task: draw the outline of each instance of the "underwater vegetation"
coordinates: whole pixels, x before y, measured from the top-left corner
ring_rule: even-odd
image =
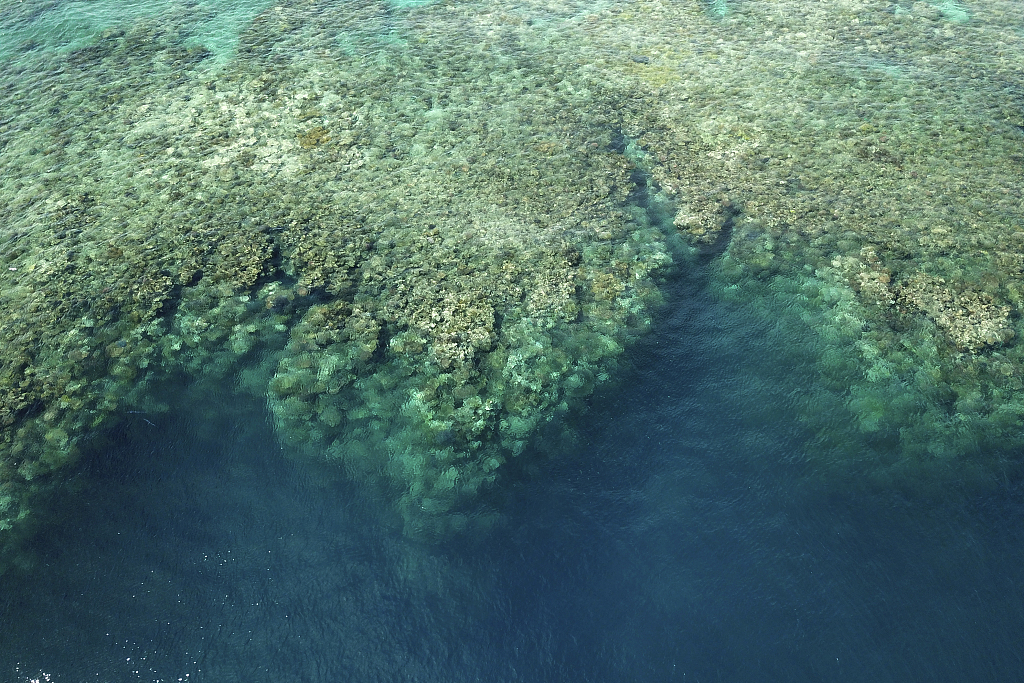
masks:
[[[632,164],[610,147],[621,126],[613,95],[580,70],[562,69],[556,55],[532,56],[511,33],[495,38],[457,16],[416,30],[417,40],[390,42],[390,30],[412,31],[415,17],[391,18],[383,5],[318,15],[318,21],[351,29],[380,48],[355,57],[336,49],[307,65],[305,51],[323,41],[300,7],[276,9],[256,19],[230,68],[206,72],[207,54],[150,25],[105,33],[95,45],[42,65],[39,84],[10,73],[4,86],[14,117],[4,124],[4,210],[3,357],[0,408],[5,527],[14,527],[55,472],[74,462],[88,439],[134,404],[160,409],[150,389],[167,375],[224,376],[244,368],[241,389],[266,397],[282,440],[395,490],[407,524],[430,533],[466,523],[452,511],[494,481],[503,462],[521,451],[534,426],[592,391],[607,376],[629,339],[649,327],[657,274],[671,262],[661,234],[629,200]]]
[[[23,537],[91,438],[136,406],[161,410],[157,387],[167,376],[238,377],[238,389],[265,398],[282,443],[294,452],[329,459],[392,498],[408,533],[434,538],[487,521],[479,505],[538,429],[583,406],[586,397],[611,376],[630,341],[650,329],[668,270],[713,260],[711,287],[752,314],[778,318],[789,352],[811,359],[818,372],[800,418],[821,445],[822,468],[857,472],[881,482],[927,479],[1012,461],[1024,418],[1020,315],[1024,238],[1020,150],[1024,136],[1021,18],[1009,2],[978,2],[967,22],[942,4],[869,2],[700,4],[645,0],[627,5],[437,3],[421,6],[282,3],[262,13],[242,32],[234,59],[218,62],[174,23],[140,22],[106,31],[87,47],[64,53],[33,51],[0,73],[0,262],[0,545]],[[679,234],[697,256],[666,246]]]
[[[953,21],[941,7],[921,2],[889,7],[867,2],[736,6],[725,19],[682,44],[651,32],[646,36],[647,63],[622,65],[620,73],[658,96],[631,134],[646,152],[645,164],[662,190],[676,202],[675,226],[696,245],[729,245],[714,266],[713,288],[750,314],[776,320],[786,342],[778,360],[811,358],[816,370],[802,417],[819,445],[807,456],[828,470],[852,471],[885,484],[1000,476],[1019,470],[1022,418],[1019,296],[1022,215],[1020,150],[1024,137],[1024,112],[1012,96],[1022,85],[1020,23],[1009,3],[986,3],[966,22]],[[685,10],[657,1],[619,18],[649,27],[680,25]]]

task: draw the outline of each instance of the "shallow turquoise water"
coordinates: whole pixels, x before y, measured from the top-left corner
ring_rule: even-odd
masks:
[[[324,293],[295,294],[303,284],[282,278],[264,299],[233,292],[220,304],[235,326],[228,342],[245,352],[197,354],[144,385],[145,398],[120,396],[49,511],[56,519],[30,542],[30,570],[5,573],[0,596],[0,679],[15,681],[668,681],[1014,681],[1024,667],[1024,491],[1015,467],[967,474],[952,467],[935,481],[869,478],[875,457],[896,462],[906,444],[820,397],[848,399],[821,370],[820,342],[797,323],[822,313],[784,302],[775,308],[743,299],[768,279],[730,285],[724,261],[749,248],[758,268],[767,252],[788,258],[765,227],[737,224],[737,242],[685,247],[653,198],[641,158],[621,205],[635,214],[634,236],[615,265],[644,263],[640,240],[661,234],[676,263],[659,282],[663,305],[648,309],[633,301],[632,346],[608,366],[573,368],[584,378],[612,368],[612,377],[579,395],[579,411],[550,406],[529,443],[517,436],[518,455],[497,487],[485,489],[472,513],[490,524],[442,538],[412,536],[388,497],[335,462],[318,460],[284,436],[288,418],[282,397],[251,391],[275,372],[295,307]],[[278,22],[268,6],[158,5],[123,7],[99,3],[55,3],[26,9],[0,7],[0,52],[27,70],[43,53],[75,51],[109,28],[166,21],[184,45],[204,45],[214,53],[201,67],[213,74],[233,58],[240,33],[256,17]],[[362,23],[316,39],[348,56],[366,53],[384,65],[406,37],[395,26],[408,3],[351,6]],[[393,97],[403,118],[377,137],[368,155],[396,177],[407,169],[386,160],[400,148],[425,166],[445,164],[445,153],[403,141],[411,90],[394,95],[381,80],[379,101]],[[179,323],[141,336],[177,335],[177,349],[201,345],[203,298],[183,304]],[[231,121],[225,145],[260,136],[258,118],[227,96],[219,105]],[[605,5],[522,5],[508,8],[543,26]],[[358,395],[376,404],[346,409],[371,413],[405,401],[390,374]],[[445,123],[468,141],[486,137],[489,104]],[[263,172],[294,172],[280,146],[248,162]],[[527,47],[500,35],[495,41],[527,75],[535,67]],[[126,147],[144,157],[157,124],[150,120],[127,133]],[[605,132],[580,146],[637,151],[626,135]],[[152,195],[123,192],[125,206],[148,206],[175,192],[156,184]],[[268,72],[303,44],[301,37],[267,48]],[[111,337],[101,343],[112,363],[140,339]],[[396,194],[420,181],[413,175],[380,179],[381,186]],[[554,129],[544,128],[529,144],[555,155]],[[712,20],[730,16],[741,3],[709,3]],[[943,4],[947,22],[970,21],[959,4]],[[520,132],[546,123],[526,112],[515,117]],[[300,144],[318,150],[321,132],[306,126]],[[274,25],[286,36],[296,16],[320,12],[307,7]],[[452,427],[435,431],[436,446],[446,446],[457,437]],[[639,52],[614,56],[632,67],[649,63]],[[187,146],[187,127],[172,120],[174,142]],[[581,83],[568,81],[563,96],[575,107]],[[415,220],[398,208],[383,227]],[[851,452],[862,454],[849,468],[831,465]],[[117,228],[119,241],[132,239],[131,221]],[[21,238],[4,234],[6,254]],[[276,223],[253,234],[278,233]],[[492,230],[479,215],[473,227]],[[530,173],[530,157],[516,172]]]
[[[182,2],[167,0],[166,2],[126,3],[104,1],[35,3],[9,3],[0,24],[0,55],[5,59],[17,59],[18,53],[26,48],[62,51],[69,51],[93,44],[99,34],[134,22],[155,21],[184,22],[185,31],[189,34],[189,43],[201,44],[213,52],[218,60],[225,60],[233,54],[240,33],[254,17],[269,6],[269,2],[242,3]]]

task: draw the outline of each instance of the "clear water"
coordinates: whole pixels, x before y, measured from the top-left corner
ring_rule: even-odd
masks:
[[[580,440],[507,496],[502,532],[437,548],[410,543],[381,519],[380,507],[335,473],[283,457],[258,404],[198,416],[182,401],[168,417],[129,420],[108,452],[90,464],[87,488],[72,498],[63,528],[38,542],[42,560],[31,580],[5,581],[3,666],[10,680],[31,680],[46,671],[55,680],[151,681],[470,680],[929,681],[1016,680],[1021,662],[1024,493],[1019,484],[984,494],[951,490],[943,501],[926,501],[808,478],[803,435],[784,420],[763,420],[767,404],[784,417],[791,402],[770,384],[754,382],[751,358],[772,357],[773,332],[712,299],[693,281],[676,283],[673,311],[634,353],[623,386],[594,400],[592,411],[576,425]]]
[[[39,371],[67,392],[26,418],[43,455],[0,461],[0,512],[12,515],[11,490],[47,520],[0,582],[0,681],[1024,681],[1024,488],[1020,476],[1018,321],[1011,258],[1024,212],[1019,204],[1019,77],[1011,66],[1024,38],[1013,4],[748,3],[715,1],[680,10],[671,3],[479,3],[301,3],[277,5],[26,3],[0,4],[0,53],[7,61],[1,128],[5,169],[2,302],[9,330],[42,309],[58,311],[48,329],[68,347],[38,336]],[[496,287],[480,274],[494,249],[525,286],[524,303],[494,304],[494,341],[477,352],[508,355],[505,371],[464,382],[510,405],[471,452],[503,457],[501,474],[470,499],[418,493],[422,451],[445,464],[423,478],[440,491],[450,461],[459,483],[481,474],[456,448],[469,394],[451,404],[409,398],[448,391],[420,366],[461,361],[417,355],[415,334],[392,330],[385,351],[359,321],[392,315],[416,331],[415,297]],[[315,240],[364,205],[367,229],[342,236],[399,265],[373,290],[326,266]],[[955,295],[988,307],[966,327],[929,300],[881,334],[872,291],[904,298],[934,291],[939,279],[982,283]],[[579,264],[580,309],[559,313],[543,268],[561,269]],[[848,217],[839,230],[794,212],[780,229],[776,212],[816,196]],[[675,10],[702,27],[691,48],[658,40]],[[541,202],[548,224],[501,206],[489,182],[505,171],[511,203]],[[333,297],[347,301],[344,343],[320,344]],[[358,378],[308,401],[303,377],[335,377],[339,365]],[[848,129],[859,135],[815,156],[801,136]],[[785,16],[835,27],[841,47],[822,47]],[[916,171],[885,146],[890,135],[927,157],[929,175]],[[248,277],[236,256],[251,245],[279,270]],[[482,310],[469,305],[446,319],[460,344],[480,327],[457,328]],[[166,45],[212,51],[182,73]],[[408,265],[440,275],[400,299]],[[683,152],[707,187],[661,160]],[[161,254],[159,271],[134,270],[133,251]],[[126,302],[171,299],[152,319]],[[442,269],[429,254],[455,241],[460,251]],[[593,192],[580,201],[543,195],[549,187]],[[709,203],[727,227],[704,240]],[[997,32],[1005,53],[970,54]],[[125,313],[100,319],[111,290]],[[322,190],[339,212],[308,210]],[[60,373],[81,372],[93,389],[77,389]],[[956,73],[957,59],[978,61],[978,75]],[[763,55],[744,54],[754,36],[767,36]],[[785,191],[769,169],[790,163]],[[474,229],[448,235],[452,213]],[[692,96],[695,120],[672,108]],[[81,350],[81,363],[68,371],[58,361]],[[832,91],[812,101],[822,71]],[[80,284],[91,307],[68,304]],[[185,272],[189,252],[201,261],[200,275]],[[543,390],[516,393],[511,377]],[[602,173],[630,188],[601,188]],[[343,108],[330,92],[350,90]],[[535,412],[509,407],[530,398]]]
[[[190,37],[185,44],[200,44],[213,52],[220,61],[229,58],[235,49],[239,33],[271,3],[233,3],[225,5],[214,2],[173,2],[124,3],[92,0],[76,2],[22,3],[9,3],[0,27],[0,56],[8,60],[16,60],[19,53],[26,48],[54,50],[66,52],[92,45],[98,34],[135,22],[161,21],[178,26]]]

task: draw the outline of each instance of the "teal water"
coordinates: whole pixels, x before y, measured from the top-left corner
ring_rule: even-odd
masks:
[[[135,22],[167,22],[176,26],[186,37],[185,44],[200,44],[211,51],[218,60],[227,60],[234,54],[239,34],[270,3],[235,3],[224,5],[213,2],[173,2],[134,4],[90,1],[86,2],[10,3],[4,8],[0,32],[0,55],[6,60],[17,61],[20,52],[38,50],[70,52],[94,44],[98,34]]]
[[[243,5],[25,2],[0,4],[0,652],[0,681],[580,680],[1016,681],[1024,670],[1023,336],[1024,210],[1024,17],[1015,2],[515,2],[301,2]]]
[[[807,477],[806,434],[784,419],[794,401],[777,387],[781,367],[762,372],[750,359],[772,357],[773,329],[709,298],[693,281],[676,284],[677,307],[633,353],[623,387],[594,399],[591,414],[575,423],[577,440],[503,498],[501,533],[429,547],[410,543],[381,519],[381,506],[336,473],[283,457],[257,403],[221,409],[214,417],[188,408],[203,401],[190,396],[165,417],[128,419],[104,455],[89,464],[86,488],[69,499],[65,524],[38,542],[39,563],[31,579],[5,580],[3,666],[9,679],[142,681],[519,680],[740,681],[766,680],[907,681],[1019,680],[1024,497],[1019,482],[990,493],[952,488],[940,502],[845,483],[829,485]]]

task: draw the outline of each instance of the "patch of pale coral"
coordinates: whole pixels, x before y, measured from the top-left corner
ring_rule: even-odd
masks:
[[[846,278],[852,288],[864,303],[873,304],[884,308],[892,306],[896,303],[894,294],[891,288],[892,276],[890,272],[881,261],[874,246],[865,246],[860,251],[859,255],[835,257],[832,262],[832,266]]]
[[[1015,335],[1009,321],[1010,307],[997,302],[992,295],[973,288],[966,283],[947,282],[944,278],[919,273],[902,282],[896,289],[896,300],[901,307],[918,310],[926,314],[960,351],[977,352],[1009,342]]]

